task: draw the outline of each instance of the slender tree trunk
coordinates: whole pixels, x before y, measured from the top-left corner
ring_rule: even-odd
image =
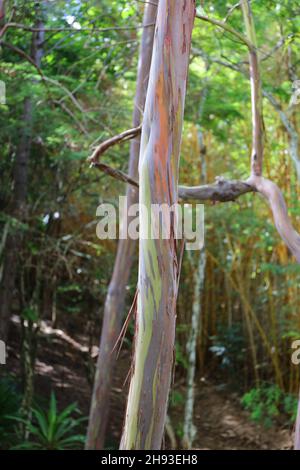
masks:
[[[174,218],[163,219],[162,223],[171,225],[171,236],[167,239],[151,239],[150,230],[146,230],[147,224],[152,204],[167,204],[170,208],[178,199],[178,170],[188,66],[192,30],[195,13],[195,0],[160,0],[158,10],[151,68],[142,131],[139,170],[140,203],[146,209],[140,213],[139,269],[135,348],[132,376],[129,393],[121,449],[160,449],[164,430],[173,363],[176,315],[176,302],[178,286],[178,265],[174,235],[175,227]]]
[[[184,447],[188,449],[192,448],[193,442],[196,435],[196,429],[193,423],[193,419],[195,395],[195,383],[196,363],[197,341],[199,335],[201,316],[201,303],[205,279],[206,259],[206,254],[205,249],[203,246],[198,257],[194,251],[188,251],[191,267],[195,269],[193,274],[194,296],[192,307],[191,326],[187,345],[188,361],[187,380],[187,389],[184,416],[184,425],[183,427],[184,433],[182,441]],[[207,179],[206,176],[206,169],[204,148],[201,131],[199,130],[198,135],[201,157],[201,184],[205,184]]]
[[[12,216],[21,222],[26,219],[27,208],[26,204],[28,180],[28,168],[31,144],[33,103],[31,97],[26,97],[24,101],[23,126],[18,147],[16,153],[14,168],[14,195],[12,207]],[[17,271],[18,254],[22,247],[22,229],[13,226],[8,234],[5,249],[3,260],[3,267],[0,290],[0,339],[7,341],[9,326],[9,321]],[[31,56],[36,63],[40,68],[43,51],[42,46],[44,35],[42,31],[33,34]],[[42,28],[42,21],[36,21],[36,27]]]
[[[261,84],[259,64],[257,53],[257,48],[255,28],[250,4],[250,0],[241,0],[241,6],[243,13],[247,36],[252,44],[251,50],[249,52],[250,72],[252,107],[252,124],[253,132],[252,139],[251,178],[247,181],[252,183],[258,191],[265,196],[269,203],[273,213],[276,228],[284,241],[296,258],[300,264],[300,236],[294,229],[288,217],[286,205],[282,194],[277,186],[272,182],[261,177],[262,173],[263,153],[263,144],[264,128],[263,123],[262,100]],[[298,403],[298,413],[296,423],[295,441],[294,446],[295,450],[300,450],[300,397]],[[299,144],[297,140],[293,144]]]
[[[109,410],[109,399],[116,357],[116,351],[112,352],[120,332],[124,313],[126,289],[129,279],[136,244],[134,240],[127,238],[119,241],[117,253],[112,278],[108,290],[104,310],[104,314],[99,353],[96,370],[90,413],[86,445],[86,449],[103,449],[107,426]],[[137,84],[133,117],[133,127],[140,126],[147,90],[153,43],[154,27],[146,27],[143,31],[141,42],[137,78]],[[132,178],[137,178],[140,145],[140,137],[131,141],[129,164],[129,173]],[[150,3],[145,5],[143,24],[155,23],[157,7]],[[138,202],[138,190],[128,185],[127,194],[128,207]]]
[[[193,278],[194,282],[194,298],[192,306],[192,317],[190,333],[187,345],[188,359],[187,384],[187,389],[184,416],[184,435],[182,440],[184,448],[191,449],[196,435],[196,429],[193,423],[193,419],[195,395],[195,384],[196,362],[197,340],[199,333],[201,313],[201,301],[205,277],[206,257],[205,248],[202,248],[198,260],[198,266],[196,266]],[[191,265],[193,265],[193,260],[191,260]]]

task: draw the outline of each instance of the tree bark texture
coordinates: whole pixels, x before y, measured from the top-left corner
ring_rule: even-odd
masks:
[[[116,351],[114,347],[120,333],[124,316],[124,308],[126,293],[126,289],[129,279],[136,243],[128,237],[119,241],[113,273],[109,286],[104,309],[103,323],[92,397],[86,445],[86,449],[102,449],[104,445],[109,413],[109,399],[116,359]],[[143,29],[137,75],[137,83],[133,117],[133,128],[138,127],[141,123],[148,85],[149,74],[152,54],[154,27],[147,27]],[[137,178],[140,147],[140,137],[131,141],[129,164],[129,174],[132,179]],[[157,7],[151,4],[146,4],[144,14],[144,24],[150,24],[155,22]],[[127,193],[127,202],[129,206],[138,202],[138,189],[132,186],[128,186]]]
[[[176,315],[176,304],[178,285],[178,265],[174,232],[174,219],[162,222],[171,223],[171,236],[167,239],[152,239],[149,233],[140,234],[149,221],[146,213],[140,213],[139,267],[135,347],[130,386],[121,449],[160,449],[164,430],[173,363]],[[192,31],[195,13],[195,0],[160,0],[158,9],[151,68],[142,130],[139,169],[140,202],[150,215],[152,204],[166,204],[171,206],[178,201],[178,170],[186,87]]]

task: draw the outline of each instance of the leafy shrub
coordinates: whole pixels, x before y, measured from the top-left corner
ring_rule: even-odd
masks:
[[[184,395],[180,392],[175,390],[173,390],[170,395],[170,406],[175,408],[184,404],[185,403],[185,399]]]
[[[26,425],[29,435],[28,440],[14,447],[14,449],[28,449],[51,450],[58,450],[77,449],[82,448],[85,438],[84,434],[76,434],[80,425],[86,418],[78,417],[74,417],[79,411],[75,402],[71,404],[60,413],[58,413],[55,395],[52,392],[48,411],[46,412],[39,408],[32,408],[32,419],[29,423],[21,418],[14,418],[17,421]]]
[[[220,359],[222,368],[230,371],[234,372],[240,367],[243,362],[245,358],[245,341],[242,332],[240,324],[234,324],[231,326],[225,326],[219,325],[217,329],[217,335],[210,337],[212,345],[209,349],[214,355]]]
[[[8,376],[0,379],[0,450],[6,449],[15,443],[16,436],[14,430],[15,425],[11,418],[11,416],[15,418],[19,416],[19,413],[21,401],[21,396],[18,392],[16,384],[13,378]]]
[[[241,401],[243,406],[250,411],[252,420],[263,424],[267,427],[271,427],[276,419],[281,415],[287,416],[289,421],[294,422],[296,418],[297,408],[297,399],[294,395],[286,394],[276,385],[269,385],[265,384],[258,388],[253,388],[243,396]]]

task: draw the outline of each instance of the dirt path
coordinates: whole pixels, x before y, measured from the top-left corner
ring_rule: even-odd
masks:
[[[232,450],[279,449],[288,449],[292,447],[291,430],[276,428],[267,429],[250,421],[248,413],[241,408],[238,397],[233,394],[228,397],[222,392],[218,391],[216,386],[206,381],[201,383],[196,395],[195,418],[195,425],[197,429],[197,435],[195,446],[200,449]]]
[[[277,427],[267,430],[263,427],[251,422],[248,413],[241,408],[238,396],[220,391],[217,385],[207,380],[201,380],[198,385],[196,393],[194,423],[198,432],[193,446],[198,449],[234,450],[259,449],[288,449],[292,447],[291,430],[283,429]],[[50,336],[40,338],[37,359],[35,385],[37,394],[47,402],[50,395],[51,388],[55,390],[60,407],[64,407],[76,400],[83,415],[88,415],[91,390],[91,386],[88,382],[88,376],[86,362],[84,354],[59,337]],[[130,352],[122,351],[119,358],[111,398],[111,416],[107,442],[107,448],[117,448],[121,433],[128,389],[128,384],[123,386],[126,377],[130,366]],[[8,363],[10,370],[14,372],[19,376],[19,332],[15,325],[13,337],[13,345]],[[175,432],[182,427],[183,411],[183,406],[178,406],[171,413],[171,422]],[[74,338],[84,346],[86,338]],[[184,397],[184,387],[180,391]],[[168,448],[168,439],[165,444]]]

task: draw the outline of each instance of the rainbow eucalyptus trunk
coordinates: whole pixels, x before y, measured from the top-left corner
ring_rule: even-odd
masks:
[[[139,245],[139,269],[135,348],[132,375],[128,399],[124,429],[120,449],[160,449],[164,430],[173,363],[176,314],[176,302],[178,285],[178,267],[176,249],[174,218],[163,219],[163,224],[171,224],[170,237],[164,240],[161,235],[155,241],[146,229],[152,204],[166,204],[170,207],[178,200],[178,169],[187,76],[192,31],[195,12],[195,0],[160,0],[158,10],[151,68],[142,131],[139,170],[140,203],[146,209],[140,212],[140,225],[141,231]]]
[[[86,445],[86,449],[102,449],[104,445],[109,413],[109,400],[114,368],[116,360],[116,353],[114,347],[121,330],[122,322],[124,315],[124,308],[126,292],[126,287],[128,283],[136,244],[134,240],[127,238],[119,241],[112,278],[109,286],[104,309],[104,314],[100,345],[93,390]],[[133,127],[139,126],[141,121],[141,113],[144,108],[152,54],[154,27],[144,27],[141,42],[138,70],[136,93],[133,120]],[[136,138],[131,142],[129,162],[129,173],[132,178],[137,178],[140,144],[140,139]],[[151,4],[146,4],[144,14],[144,25],[155,23],[157,7]],[[127,201],[129,206],[138,202],[138,190],[133,187],[128,187],[127,194]]]

